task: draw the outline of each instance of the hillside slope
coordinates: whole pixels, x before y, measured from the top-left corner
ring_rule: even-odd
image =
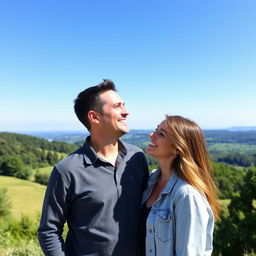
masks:
[[[7,188],[7,193],[12,203],[12,208],[11,212],[13,216],[18,218],[23,214],[31,216],[36,216],[40,214],[42,206],[44,196],[46,188],[46,186],[36,183],[29,181],[6,176],[0,176],[0,188]]]

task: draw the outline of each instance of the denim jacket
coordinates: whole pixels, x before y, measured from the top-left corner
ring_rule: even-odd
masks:
[[[178,178],[176,174],[172,174],[166,186],[152,206],[146,222],[146,256],[210,256],[213,248],[212,243],[214,223],[214,216],[206,198],[190,185],[183,180]],[[147,188],[143,195],[142,205],[147,200],[151,193],[154,186],[157,181],[160,174],[160,170],[156,170],[150,176]]]

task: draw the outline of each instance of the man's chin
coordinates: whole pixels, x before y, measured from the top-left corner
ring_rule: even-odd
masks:
[[[130,131],[128,127],[125,129],[120,130],[121,136],[125,135],[126,134]]]

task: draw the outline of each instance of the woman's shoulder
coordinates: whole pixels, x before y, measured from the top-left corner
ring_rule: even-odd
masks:
[[[189,196],[200,196],[201,198],[202,194],[199,191],[190,184],[182,179],[180,178],[178,178],[175,186],[173,192],[175,196],[184,196],[182,197]]]

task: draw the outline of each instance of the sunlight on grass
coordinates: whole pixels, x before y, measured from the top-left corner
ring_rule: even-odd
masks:
[[[39,168],[35,169],[39,171],[39,173],[44,174],[49,174],[49,176],[52,170],[53,170],[53,166],[49,166],[47,167]]]
[[[15,177],[0,176],[0,188],[7,188],[7,193],[10,198],[12,205],[12,209],[11,211],[13,216],[18,218],[23,214],[31,216],[37,216],[41,211],[44,196],[46,188],[47,187],[40,184],[25,180],[14,178]]]

